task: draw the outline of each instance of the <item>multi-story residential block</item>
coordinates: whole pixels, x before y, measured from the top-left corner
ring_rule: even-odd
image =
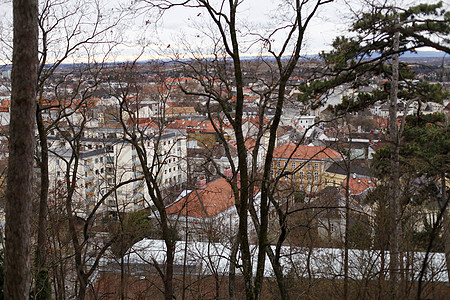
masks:
[[[77,205],[77,213],[81,215],[89,214],[99,202],[97,212],[109,215],[116,215],[120,212],[132,211],[151,206],[152,202],[144,182],[141,163],[136,150],[129,141],[119,138],[80,138],[80,151],[76,177],[77,182],[74,201]],[[144,147],[149,168],[159,183],[162,190],[177,186],[181,187],[187,178],[186,171],[186,139],[173,133],[154,136],[147,136],[141,141]],[[52,136],[49,139],[50,152],[49,163],[51,190],[64,189],[64,182],[72,179],[66,179],[67,172],[74,172],[73,160],[69,169],[68,164],[74,156],[73,152],[64,138]],[[122,184],[128,180],[129,184]]]

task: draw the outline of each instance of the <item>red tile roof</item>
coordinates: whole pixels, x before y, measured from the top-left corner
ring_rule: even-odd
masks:
[[[375,182],[370,178],[355,177],[357,178],[351,177],[349,182],[349,186],[350,194],[353,195],[358,195],[370,188],[375,187]],[[343,187],[346,188],[347,180],[346,178],[343,182]]]
[[[173,204],[167,208],[167,214],[188,216],[198,218],[213,217],[235,205],[235,198],[230,184],[223,178],[222,178],[207,184],[206,189],[193,191],[188,195]]]
[[[287,143],[275,149],[273,156],[275,158],[282,158],[287,159],[291,156],[291,159],[310,160],[321,160],[330,158],[341,159],[343,156],[338,152],[332,149],[326,147],[316,146],[309,146],[301,145],[297,147],[297,145],[293,143]]]
[[[131,118],[127,120],[127,125],[130,126],[135,126],[151,128],[158,128],[158,125],[150,118],[141,118],[133,119]]]
[[[249,119],[250,123],[251,123],[256,126],[259,126],[260,120],[260,118],[258,117],[254,117]],[[263,125],[268,125],[270,122],[267,118],[263,117],[262,122]],[[242,123],[244,123],[248,120],[246,120]]]

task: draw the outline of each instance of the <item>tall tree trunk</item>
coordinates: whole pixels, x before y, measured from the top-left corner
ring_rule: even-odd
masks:
[[[232,53],[229,53],[233,60],[234,72],[236,91],[235,119],[234,127],[236,142],[238,153],[238,163],[240,174],[240,183],[239,194],[235,193],[236,205],[239,217],[239,227],[238,232],[239,242],[242,258],[243,274],[245,285],[246,300],[258,299],[258,291],[255,292],[253,281],[253,274],[248,235],[248,212],[249,192],[248,188],[249,184],[248,176],[247,151],[242,125],[244,97],[243,90],[244,86],[242,70],[240,58],[239,45],[237,35],[236,24],[237,2],[230,7],[230,14],[229,31],[232,48]]]
[[[49,274],[47,266],[47,226],[48,204],[49,177],[48,164],[48,153],[47,134],[40,110],[40,106],[38,106],[36,113],[37,126],[39,135],[40,145],[40,168],[41,172],[40,185],[39,212],[38,219],[38,243],[36,253],[36,259],[35,263],[36,267],[35,299],[50,299],[51,294],[49,280]]]
[[[446,187],[446,175],[444,171],[441,175],[441,184],[442,200],[441,200],[444,206],[444,207],[440,208],[443,209],[443,227],[444,249],[446,262],[448,279],[450,280],[450,218],[448,210],[447,190]]]
[[[5,299],[29,299],[30,283],[30,239],[31,207],[33,196],[33,175],[34,131],[36,102],[38,42],[38,5],[37,0],[14,0],[13,5],[14,29],[12,83],[9,152],[7,188],[6,197],[7,201],[6,206],[5,285]]]
[[[350,150],[349,152],[346,165],[347,170],[346,171],[347,179],[345,189],[345,221],[344,244],[344,298],[345,300],[349,299],[348,282],[349,284],[349,240],[348,231],[349,233],[350,205],[350,190],[349,183],[351,174],[351,163]],[[350,149],[351,147],[351,135],[349,139],[350,141]],[[350,129],[349,132],[350,134]]]
[[[391,166],[390,181],[390,225],[391,229],[390,240],[390,287],[391,299],[398,299],[398,287],[400,270],[400,257],[399,248],[401,237],[400,209],[399,198],[399,141],[397,119],[397,101],[398,93],[399,65],[398,54],[395,53],[392,59],[392,72],[390,98],[389,112],[390,122],[389,126],[390,134],[390,162]],[[393,52],[398,52],[399,48],[399,33],[397,30],[394,35],[393,48]]]
[[[230,300],[235,300],[236,298],[236,266],[237,254],[239,246],[239,239],[237,236],[234,240],[233,238],[232,241],[231,251],[229,259],[230,259],[229,270],[228,295]]]

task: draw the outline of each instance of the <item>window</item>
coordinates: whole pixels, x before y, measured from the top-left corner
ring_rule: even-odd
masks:
[[[95,158],[95,163],[97,164],[99,160],[97,159],[99,158]]]
[[[319,188],[319,187],[317,184],[314,188],[314,192],[318,192]]]
[[[314,181],[319,181],[319,173],[318,172],[314,172]]]
[[[59,159],[56,160],[56,165],[59,165],[60,163]]]
[[[279,161],[277,161],[277,167],[281,167],[281,162]]]
[[[304,172],[302,171],[299,172],[299,177],[300,181],[302,181],[304,177]]]
[[[311,191],[311,185],[307,185],[307,193],[310,193]]]
[[[296,178],[296,174],[294,174],[296,173],[292,174],[292,180],[294,181]]]
[[[100,157],[100,162],[103,163],[103,157]]]
[[[296,168],[296,163],[294,162],[292,162],[291,166],[293,167],[291,168]]]
[[[308,163],[307,165],[307,169],[310,170],[311,168],[311,163]]]
[[[95,174],[98,175],[99,174],[99,170],[95,170]]]
[[[314,169],[317,170],[319,170],[319,163],[315,163],[314,165]]]
[[[57,171],[57,175],[59,178],[60,175],[60,171]]]
[[[311,172],[307,172],[307,180],[310,181],[311,179]]]
[[[105,169],[101,168],[101,173],[104,173],[104,170]]]

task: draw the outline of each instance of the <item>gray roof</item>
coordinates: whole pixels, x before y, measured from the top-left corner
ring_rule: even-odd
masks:
[[[373,173],[371,169],[367,166],[365,160],[352,160],[350,164],[350,173],[365,177],[373,177]],[[334,162],[327,168],[326,172],[344,175],[347,175],[347,171],[346,162],[344,161],[337,161],[339,162]]]

